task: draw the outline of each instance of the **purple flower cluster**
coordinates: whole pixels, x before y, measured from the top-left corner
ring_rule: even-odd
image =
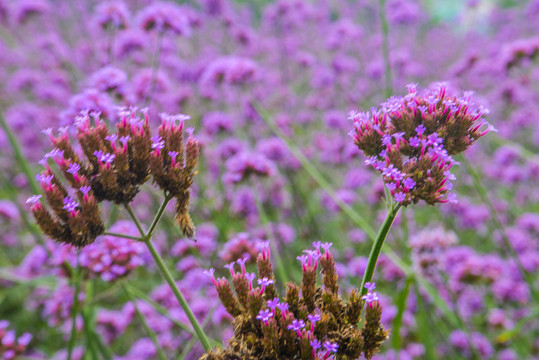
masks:
[[[15,330],[8,330],[9,322],[5,320],[0,320],[0,356],[2,356],[2,359],[8,360],[15,359],[26,351],[26,347],[27,347],[32,339],[32,335],[29,333],[25,333],[18,337],[17,338]]]
[[[135,240],[106,235],[99,238],[91,245],[82,250],[79,259],[80,265],[88,270],[90,276],[100,277],[103,281],[112,281],[127,276],[130,272],[139,267],[149,265],[149,255],[144,244]],[[135,236],[139,235],[137,229],[129,222],[119,222],[110,228],[111,232]]]
[[[386,187],[397,202],[405,206],[423,200],[431,205],[440,202],[455,201],[455,196],[451,191],[453,186],[451,182],[455,177],[450,171],[455,162],[452,156],[461,153],[471,146],[478,138],[485,135],[492,127],[482,117],[489,112],[483,106],[475,104],[471,98],[472,93],[468,92],[459,97],[449,95],[446,83],[441,83],[436,90],[418,90],[415,84],[408,84],[409,93],[403,97],[392,97],[382,104],[380,109],[375,108],[366,113],[351,112],[349,117],[354,123],[354,129],[351,133],[357,146],[367,157],[365,164],[371,166],[382,173]]]

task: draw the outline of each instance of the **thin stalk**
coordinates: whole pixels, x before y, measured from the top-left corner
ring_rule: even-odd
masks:
[[[93,359],[100,360],[98,355],[100,352],[104,360],[112,360],[112,354],[108,348],[104,345],[95,330],[96,318],[96,312],[94,306],[94,298],[95,278],[94,281],[86,281],[85,302],[81,312],[83,320],[84,335],[86,339],[86,347],[91,350],[88,352],[91,354]]]
[[[35,181],[34,176],[28,161],[22,152],[21,147],[15,135],[11,130],[4,117],[1,110],[0,113],[0,124],[7,136],[14,153],[15,158],[21,169],[27,178],[28,184],[34,194],[40,194],[40,189]]]
[[[79,261],[79,254],[77,254],[77,266],[74,279],[74,285],[75,287],[73,301],[73,305],[71,310],[72,324],[70,339],[68,343],[68,349],[67,360],[72,360],[72,355],[76,340],[76,318],[78,313],[79,301],[78,296],[79,298],[80,287],[81,273],[81,269]]]
[[[116,26],[112,24],[108,30],[109,43],[108,46],[108,63],[112,65],[114,62],[114,43],[116,32]]]
[[[32,171],[29,163],[25,156],[24,156],[17,138],[5,120],[4,116],[2,111],[0,109],[0,124],[7,136],[10,144],[13,150],[15,158],[21,169],[27,178],[28,184],[33,194],[40,194],[40,189],[35,180],[34,175]],[[48,255],[50,255],[50,250],[45,246],[45,242],[39,231],[37,231],[36,226],[32,224],[30,227],[36,238],[37,243],[44,248]],[[22,215],[23,221],[28,222],[28,219],[25,214]]]
[[[539,165],[539,156],[531,151],[512,141],[501,137],[497,134],[489,134],[489,139],[496,144],[508,147],[514,150],[523,158],[528,161],[537,165]]]
[[[268,118],[267,114],[257,103],[253,103],[253,105],[263,120],[274,133],[286,143],[290,151],[298,160],[309,174],[340,208],[357,224],[365,231],[370,238],[374,239],[376,235],[373,229],[367,221],[350,206],[340,199],[335,191],[330,184],[324,177],[298,148],[294,146],[282,131]]]
[[[153,100],[153,94],[155,90],[157,74],[159,70],[160,65],[161,45],[163,34],[159,32],[156,42],[156,48],[154,53],[154,57],[152,61],[152,68],[150,84],[150,88],[148,93],[144,101],[144,103],[150,106]]]
[[[99,334],[96,333],[95,328],[92,333],[92,336],[93,340],[96,345],[98,350],[101,354],[105,360],[112,360],[113,358],[113,354],[110,350],[103,342],[99,335]]]
[[[276,263],[276,267],[277,273],[282,283],[285,284],[289,281],[289,279],[285,269],[281,258],[277,250],[276,243],[276,239],[273,235],[273,232],[269,220],[268,216],[263,207],[262,201],[259,196],[255,195],[255,201],[261,220],[262,224],[265,228],[268,236],[270,240],[270,247],[275,259]]]
[[[149,327],[147,321],[146,323],[145,317],[141,312],[137,304],[136,300],[125,285],[123,289],[127,296],[129,300],[133,305],[136,313],[145,331],[155,345],[160,360],[166,360],[167,358],[161,347],[159,343],[156,335],[154,331]]]
[[[400,330],[402,323],[403,315],[406,308],[406,304],[410,291],[410,287],[413,281],[413,277],[407,277],[404,287],[399,294],[396,301],[397,309],[397,314],[394,319],[392,331],[392,338],[393,348],[398,352],[401,348],[401,341]]]
[[[145,242],[152,255],[158,266],[163,276],[167,282],[187,316],[193,327],[203,346],[206,351],[211,351],[211,346],[207,337],[190,308],[189,305],[183,296],[176,284],[173,278],[161,257],[157,252],[150,240],[146,240]]]
[[[166,317],[173,323],[181,329],[188,332],[192,335],[196,335],[196,333],[187,325],[171,317],[167,309],[162,306],[158,303],[148,297],[144,292],[139,290],[127,282],[123,285],[129,288],[127,289],[137,298],[145,302],[154,308],[157,312]]]
[[[381,251],[385,240],[396,216],[401,206],[398,202],[388,213],[378,233],[373,245],[369,256],[367,266],[363,278],[361,285],[361,294],[364,295],[367,293],[367,289],[364,287],[367,282],[371,282],[372,280],[375,268]]]
[[[25,228],[28,228],[30,231],[37,239],[39,244],[43,243],[43,238],[39,228],[36,224],[29,219],[28,213],[19,202],[17,198],[17,192],[12,184],[11,184],[3,173],[0,173],[0,182],[2,183],[4,188],[8,193],[10,200],[16,205],[19,212],[20,216],[23,221]]]
[[[509,252],[509,254],[516,264],[523,278],[526,282],[530,290],[532,296],[536,303],[539,303],[539,295],[535,289],[533,280],[530,274],[524,267],[516,251],[508,237],[504,226],[501,221],[496,210],[489,197],[486,189],[481,180],[480,176],[473,166],[472,166],[467,158],[463,157],[460,159],[473,178],[474,186],[482,201],[486,204],[489,209],[493,223],[500,233],[505,246]]]
[[[112,232],[104,232],[103,235],[113,236],[116,237],[129,239],[141,241],[142,239],[141,237],[133,236],[125,234],[116,233]]]
[[[135,214],[132,208],[128,203],[125,207],[128,213],[134,222],[137,228],[141,235],[143,241],[146,236],[146,234],[144,230],[142,225]]]
[[[382,47],[385,69],[385,90],[387,98],[391,97],[392,93],[392,86],[391,67],[389,55],[389,25],[386,14],[386,0],[379,0],[379,11],[383,41]]]
[[[179,359],[185,359],[189,354],[196,341],[196,338],[192,338],[183,350],[181,354],[180,355]],[[203,327],[206,327],[212,319],[212,316],[216,309],[216,307],[213,307],[207,315],[202,324]]]
[[[211,351],[211,346],[207,337],[190,308],[189,305],[178,288],[171,274],[163,260],[155,248],[151,241],[151,236],[163,214],[167,204],[170,200],[170,197],[166,196],[164,201],[154,219],[150,227],[148,234],[145,233],[141,225],[132,208],[128,205],[125,206],[129,214],[137,226],[143,240],[155,261],[161,273],[176,297],[180,305],[186,314],[202,344],[206,351]]]
[[[436,345],[434,340],[432,336],[432,332],[431,327],[428,320],[427,314],[427,310],[426,305],[418,288],[419,287],[415,287],[416,300],[418,304],[418,309],[416,317],[418,326],[418,336],[420,343],[424,345],[425,349],[425,353],[423,356],[423,358],[431,360],[437,359],[436,349]]]
[[[166,208],[166,207],[172,198],[171,196],[167,195],[165,195],[165,199],[159,209],[146,235],[146,239],[147,237],[148,239],[152,237],[156,227],[160,220]]]

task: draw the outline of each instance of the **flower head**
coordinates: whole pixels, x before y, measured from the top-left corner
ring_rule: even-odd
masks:
[[[439,202],[443,203],[454,199],[450,192],[452,185],[450,180],[454,178],[450,172],[451,167],[456,163],[452,157],[468,149],[473,143],[493,128],[483,118],[489,111],[482,106],[474,104],[467,92],[462,96],[448,96],[447,84],[441,83],[437,89],[419,91],[415,85],[408,86],[409,94],[403,97],[393,97],[384,102],[379,109],[375,108],[366,113],[351,112],[351,117],[355,127],[351,134],[355,143],[368,159],[364,162],[382,173],[384,181],[395,200],[404,206],[423,200],[432,205]]]

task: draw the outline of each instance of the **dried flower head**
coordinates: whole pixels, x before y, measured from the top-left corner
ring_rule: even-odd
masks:
[[[454,201],[454,195],[449,193],[452,188],[451,181],[456,179],[449,169],[456,163],[452,156],[461,153],[471,146],[475,141],[493,129],[483,118],[489,111],[482,106],[476,104],[471,100],[472,92],[466,92],[460,97],[448,95],[446,84],[440,83],[437,90],[426,90],[418,91],[415,84],[408,85],[409,93],[403,97],[392,97],[381,105],[381,109],[373,108],[370,112],[364,113],[352,112],[349,117],[354,123],[354,129],[351,133],[358,148],[369,158],[364,162],[381,172],[386,186],[396,201],[405,206],[423,200],[431,205],[440,202]]]
[[[357,359],[362,353],[369,359],[377,352],[383,342],[387,339],[389,331],[380,324],[381,310],[377,295],[370,290],[366,298],[362,299],[359,291],[353,290],[346,301],[339,294],[338,278],[334,260],[330,251],[331,243],[314,243],[314,249],[304,251],[304,255],[298,257],[303,266],[303,279],[300,285],[291,282],[287,284],[286,296],[280,297],[274,285],[274,277],[270,257],[269,242],[262,245],[257,261],[259,279],[254,283],[255,274],[248,273],[245,268],[245,259],[239,260],[226,266],[231,273],[234,290],[225,278],[215,279],[213,269],[208,272],[226,309],[234,318],[234,335],[226,349],[214,349],[203,356],[201,360],[242,359],[310,359],[318,360],[334,358],[345,359]],[[362,328],[357,327],[366,301],[367,305],[365,309],[365,319]],[[317,285],[318,269],[321,270],[323,287]],[[370,289],[374,289],[374,284],[369,284]]]

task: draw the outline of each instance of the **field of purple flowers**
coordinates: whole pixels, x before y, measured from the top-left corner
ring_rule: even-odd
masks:
[[[327,0],[204,0],[194,1],[0,0],[0,359],[105,359],[304,360],[347,359],[539,359],[539,1]]]

